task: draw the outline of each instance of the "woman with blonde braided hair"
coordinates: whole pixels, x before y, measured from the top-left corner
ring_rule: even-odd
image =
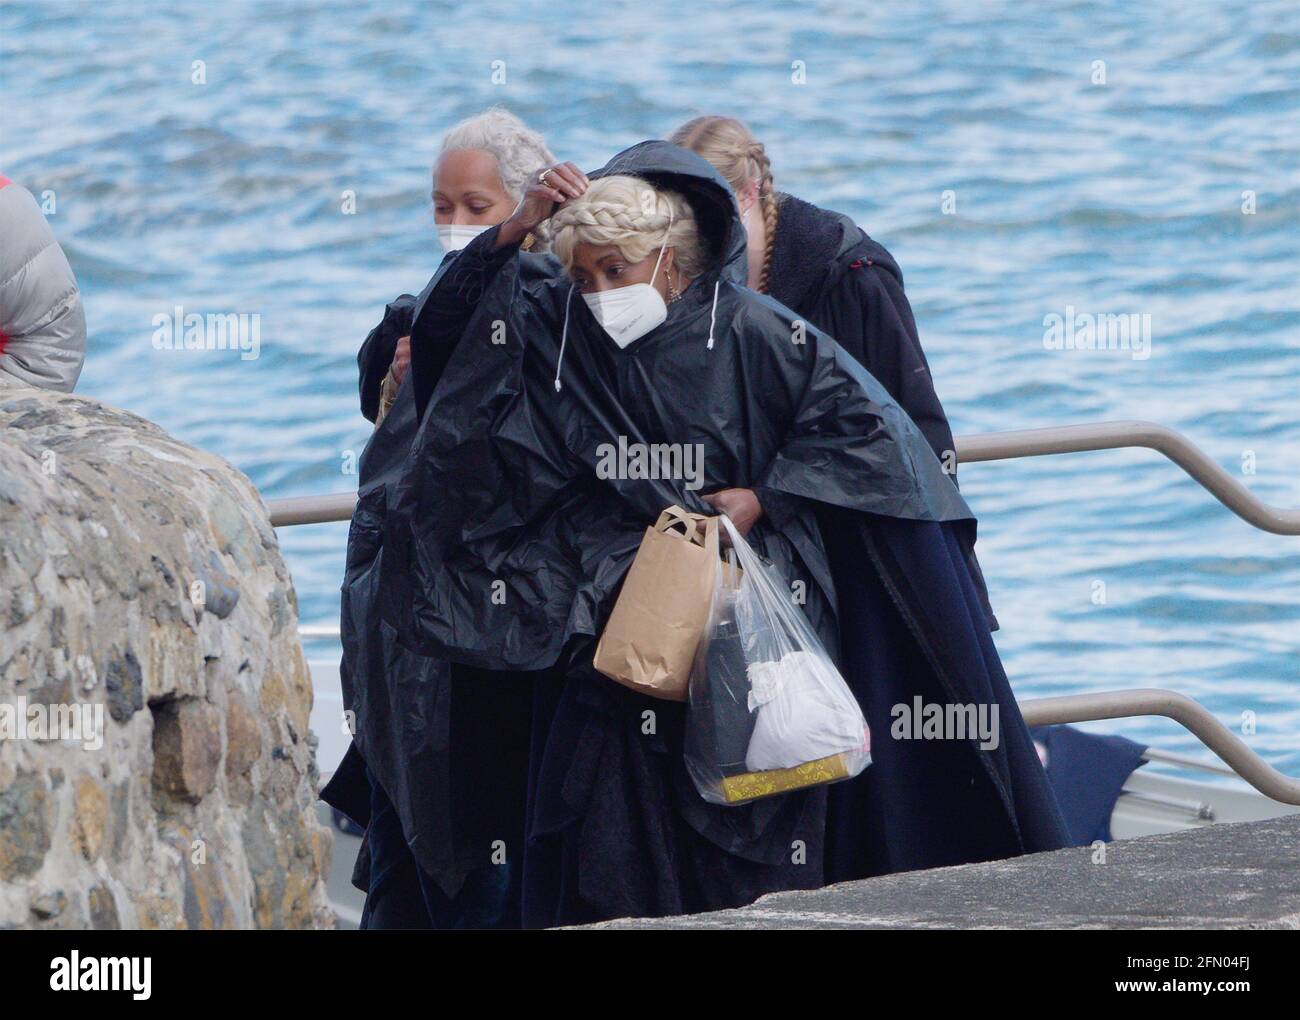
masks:
[[[956,483],[955,444],[950,426],[935,389],[897,262],[884,247],[872,239],[851,219],[776,190],[770,161],[764,146],[739,119],[710,114],[690,120],[673,131],[669,140],[702,156],[726,179],[735,194],[747,232],[747,286],[776,298],[806,321],[829,333],[875,377],[916,423]],[[974,550],[968,557],[991,629],[998,629]]]
[[[926,435],[939,458],[951,458],[952,434],[933,386],[896,260],[846,216],[819,208],[776,189],[766,149],[739,119],[713,115],[695,118],[676,129],[668,139],[700,155],[716,167],[734,191],[747,232],[748,287],[771,295],[832,336],[886,386]]]
[[[627,149],[590,176],[567,162],[540,172],[511,217],[477,237],[429,287],[412,327],[411,366],[421,425],[387,509],[380,585],[384,620],[406,649],[445,658],[470,675],[491,678],[506,716],[525,698],[530,711],[528,733],[503,750],[487,718],[451,719],[442,744],[474,770],[461,780],[467,790],[524,789],[515,835],[461,830],[455,809],[447,813],[456,845],[518,878],[521,921],[527,928],[740,906],[771,890],[820,887],[828,878],[1002,858],[1065,845],[1064,830],[1041,764],[1008,688],[960,553],[975,521],[918,428],[884,389],[828,336],[744,285],[745,234],[730,187],[708,162],[676,145],[652,140]],[[880,764],[837,786],[799,789],[728,807],[704,800],[685,767],[687,705],[634,690],[595,670],[593,652],[648,525],[673,504],[704,515],[722,511],[791,586],[801,611],[840,664],[882,744]],[[914,702],[995,705],[1001,742],[986,750],[972,740],[890,741],[890,706]],[[549,219],[554,257],[520,251],[522,239]],[[851,786],[860,812],[831,821],[829,793]],[[620,452],[653,451],[667,459],[620,461]]]

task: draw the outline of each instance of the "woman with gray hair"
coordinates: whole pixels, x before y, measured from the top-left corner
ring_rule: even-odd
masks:
[[[459,122],[445,134],[432,173],[432,199],[437,236],[445,252],[454,253],[464,248],[476,235],[503,221],[515,210],[530,182],[555,159],[541,135],[504,108],[494,108]],[[391,406],[409,364],[409,323],[415,299],[405,294],[390,306],[384,321],[369,335],[359,354],[362,413],[371,421],[378,421]],[[525,250],[544,248],[544,228],[527,241]]]
[[[511,818],[522,810],[509,808],[509,794],[474,785],[477,762],[460,757],[453,770],[439,749],[453,713],[458,726],[482,733],[486,709],[504,693],[492,677],[454,673],[445,660],[418,655],[401,647],[380,619],[378,581],[386,511],[398,468],[404,460],[418,426],[411,384],[406,378],[411,324],[418,298],[405,294],[388,306],[383,320],[369,336],[360,353],[362,411],[378,424],[360,460],[358,504],[350,530],[341,605],[342,658],[340,672],[352,746],[321,796],[331,806],[367,828],[354,883],[368,892],[362,927],[384,928],[490,926],[519,923],[507,910],[508,869],[486,868],[458,853],[449,838],[454,814],[462,829],[480,805],[496,805]],[[541,136],[505,110],[494,109],[456,124],[445,136],[433,170],[432,197],[438,238],[449,255],[512,213],[529,180],[553,159]],[[506,708],[490,724],[508,741],[527,720]],[[499,833],[496,814],[482,823]],[[540,248],[540,231],[524,243]],[[438,274],[457,259],[448,256]]]
[[[534,178],[555,160],[540,134],[526,127],[517,117],[502,108],[495,108],[460,122],[445,134],[434,172],[433,199],[439,238],[448,251],[460,250],[474,236],[510,216]]]

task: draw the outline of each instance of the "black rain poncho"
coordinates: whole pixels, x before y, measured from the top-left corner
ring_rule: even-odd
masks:
[[[526,801],[524,846],[509,849],[522,873],[522,919],[527,926],[571,923],[629,914],[656,915],[735,906],[773,889],[818,886],[827,880],[1064,846],[1059,816],[996,657],[962,551],[974,527],[973,517],[917,427],[871,376],[827,336],[800,324],[788,309],[732,280],[744,238],[730,190],[705,161],[669,143],[645,142],[621,154],[598,174],[631,173],[686,195],[719,266],[691,283],[663,325],[620,351],[548,258],[494,249],[496,229],[477,238],[422,295],[412,334],[412,381],[421,427],[385,519],[381,590],[384,616],[410,650],[508,678],[528,670],[533,703],[526,760],[486,724],[472,731],[449,725],[450,757],[465,742],[482,770],[507,770]],[[634,694],[593,671],[591,651],[647,523],[671,502],[708,512],[698,494],[734,486],[755,488],[766,511],[749,538],[793,582],[804,582],[807,612],[867,712],[877,763],[856,780],[737,808],[704,804],[686,776],[681,755],[684,707]],[[970,739],[906,745],[889,740],[891,706],[919,694],[944,702],[997,703],[1003,730],[998,749],[981,752]],[[700,486],[681,478],[602,477],[597,464],[618,443],[702,448]],[[473,836],[446,833],[458,848],[488,835],[481,824]],[[487,841],[467,851],[489,860]]]
[[[391,799],[415,862],[436,879],[448,897],[457,894],[470,870],[483,866],[479,855],[465,848],[480,844],[489,835],[516,843],[522,840],[523,797],[498,758],[487,771],[474,753],[495,753],[477,741],[462,742],[453,757],[450,736],[453,717],[462,733],[490,726],[500,741],[525,745],[518,768],[525,769],[531,690],[522,676],[473,670],[441,658],[420,655],[403,647],[380,615],[380,561],[386,513],[418,427],[413,388],[408,374],[391,409],[370,438],[358,464],[358,501],[349,532],[345,576],[341,591],[341,682],[345,710],[350,713],[354,742],[320,796],[363,826],[369,823],[371,802],[367,769]],[[372,417],[378,410],[378,382],[386,372],[399,336],[410,333],[417,298],[405,294],[387,306],[383,319],[367,338],[361,359],[363,412]],[[367,840],[358,861],[353,880],[364,890],[370,881]]]

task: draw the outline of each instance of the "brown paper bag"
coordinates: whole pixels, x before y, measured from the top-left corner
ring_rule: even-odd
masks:
[[[648,528],[595,651],[594,664],[599,672],[641,693],[668,700],[687,701],[690,674],[696,650],[706,628],[719,566],[718,518],[687,512],[675,505],[663,511],[655,525]]]

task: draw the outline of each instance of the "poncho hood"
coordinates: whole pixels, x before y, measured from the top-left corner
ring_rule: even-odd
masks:
[[[652,185],[681,193],[690,204],[695,214],[699,228],[715,259],[714,266],[700,278],[711,286],[714,278],[720,273],[728,279],[744,283],[745,272],[746,234],[733,193],[725,180],[712,165],[694,152],[664,140],[648,140],[637,144],[616,155],[603,167],[587,175],[592,179],[618,175],[636,176],[646,180]]]

